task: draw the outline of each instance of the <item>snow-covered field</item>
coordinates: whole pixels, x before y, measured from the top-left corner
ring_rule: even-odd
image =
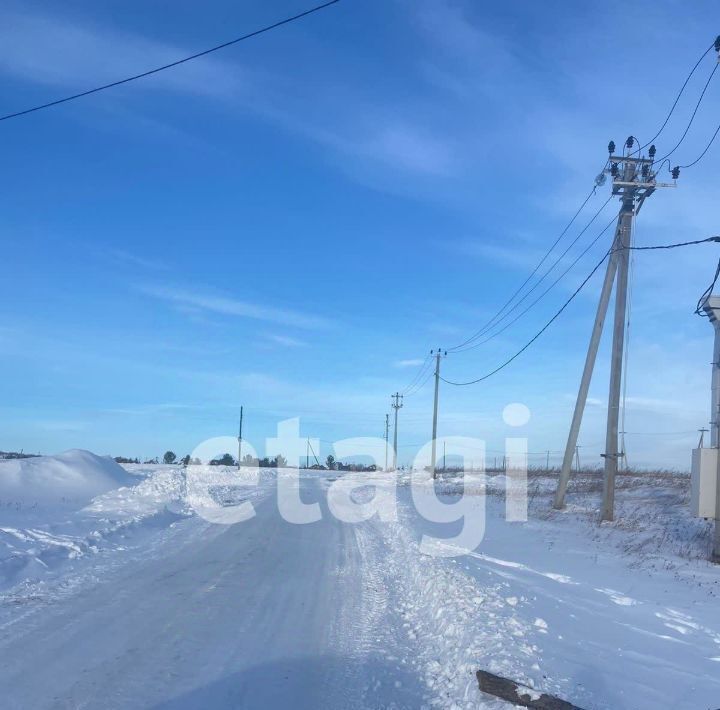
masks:
[[[286,522],[278,513],[274,477],[293,474],[266,470],[258,485],[233,484],[234,470],[221,471],[229,483],[216,494],[226,504],[252,499],[257,515],[236,525],[216,525],[193,513],[181,466],[119,466],[87,452],[73,451],[60,456],[0,463],[0,681],[4,708],[498,708],[508,706],[478,692],[475,670],[487,669],[586,708],[720,708],[720,571],[706,562],[711,526],[687,513],[688,477],[666,474],[620,477],[616,523],[597,526],[598,474],[585,473],[572,483],[567,511],[551,511],[552,476],[531,475],[529,522],[505,522],[504,476],[468,475],[463,488],[485,506],[487,519],[485,539],[472,553],[451,558],[420,553],[422,535],[446,538],[458,534],[459,522],[429,523],[416,510],[406,476],[303,472],[300,485],[302,500],[321,503],[322,519],[302,526]],[[328,513],[327,491],[340,475],[359,500],[371,498],[373,485],[397,497],[397,519],[342,523]],[[457,477],[437,484],[444,503],[455,503],[464,485]],[[418,495],[432,497],[432,483],[426,482]]]

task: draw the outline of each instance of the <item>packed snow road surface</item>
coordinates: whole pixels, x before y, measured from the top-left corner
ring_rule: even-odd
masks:
[[[575,495],[573,506],[562,514],[549,513],[553,481],[535,480],[529,522],[506,522],[502,477],[468,476],[464,491],[487,514],[483,541],[469,553],[447,558],[463,525],[456,514],[433,524],[420,514],[436,493],[428,480],[412,493],[406,476],[302,472],[298,488],[304,503],[320,503],[320,518],[307,524],[288,523],[278,512],[287,508],[287,487],[277,499],[276,479],[297,472],[265,472],[256,486],[220,487],[218,495],[229,507],[251,499],[257,515],[233,526],[214,524],[193,513],[181,468],[132,471],[136,483],[104,492],[79,510],[66,500],[26,501],[4,514],[6,578],[0,597],[0,683],[2,708],[282,709],[287,708],[496,708],[509,707],[479,692],[474,673],[480,668],[572,702],[586,710],[707,709],[720,708],[720,623],[718,570],[701,559],[708,525],[688,517],[683,480],[631,481],[621,497],[624,526],[596,526],[595,497]],[[328,492],[340,484],[355,489],[354,502],[370,501],[377,489],[380,515],[355,523],[341,522],[329,511]],[[446,511],[459,501],[460,480],[447,480],[437,487]],[[84,468],[105,480],[107,464],[81,455]]]
[[[363,586],[362,557],[353,526],[341,524],[326,514],[317,524],[291,525],[279,517],[272,496],[256,505],[257,515],[249,521],[229,526],[210,525],[195,519],[184,522],[197,528],[181,547],[149,560],[123,566],[97,584],[47,605],[27,600],[31,611],[2,627],[0,682],[4,708],[287,708],[393,707],[419,707],[422,703],[420,684],[395,663],[373,653],[384,632],[376,615],[377,590]],[[304,488],[319,488],[317,481],[305,481]]]

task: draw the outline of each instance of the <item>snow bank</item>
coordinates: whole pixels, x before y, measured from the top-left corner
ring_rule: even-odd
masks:
[[[85,450],[71,450],[58,455],[19,459],[0,462],[0,503],[4,506],[31,506],[38,504],[82,507],[95,497],[119,487],[132,485],[136,480],[118,464],[110,458],[102,457]]]
[[[159,467],[145,476],[133,475],[111,459],[81,450],[72,450],[59,455],[0,462],[0,588],[42,579],[61,565],[107,550],[124,547],[123,539],[132,531],[136,535],[148,530],[167,527],[185,514],[183,470],[177,467]]]

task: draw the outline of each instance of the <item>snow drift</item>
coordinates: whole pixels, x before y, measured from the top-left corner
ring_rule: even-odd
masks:
[[[119,487],[132,485],[137,480],[112,459],[100,456],[84,450],[71,450],[58,455],[0,461],[0,501],[5,505],[59,504],[64,507],[75,504],[81,508],[95,497]]]
[[[185,515],[183,500],[184,487],[182,470],[177,467],[155,467],[132,474],[111,459],[82,450],[71,450],[59,455],[18,460],[0,461],[0,590],[19,583],[39,580],[68,562],[77,562],[104,550],[122,549],[130,533],[136,538],[154,530],[163,529]]]

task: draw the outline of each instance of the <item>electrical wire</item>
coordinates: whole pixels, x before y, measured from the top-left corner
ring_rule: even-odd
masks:
[[[448,349],[449,352],[455,351],[472,342],[475,338],[479,337],[490,328],[526,286],[573,224],[584,208],[596,192],[598,186],[593,186],[592,190],[583,201],[573,216],[550,247],[543,256],[530,274],[520,286],[515,291],[495,315],[472,336],[458,345]]]
[[[440,376],[441,381],[456,386],[466,386],[478,383],[487,379],[504,369],[531,346],[565,310],[581,291],[608,257],[615,251],[611,248],[597,264],[560,308],[528,342],[513,355],[496,368],[483,376],[467,382],[454,382]],[[696,313],[703,315],[699,312],[704,300],[712,291],[720,275],[720,261],[719,261],[713,281],[698,302]],[[658,248],[673,248],[703,243],[710,241],[720,241],[719,237],[713,237],[708,239],[663,246]],[[628,249],[643,249],[646,247],[624,247]]]
[[[470,340],[475,340],[485,334],[490,330],[501,323],[526,300],[545,279],[560,263],[570,250],[604,210],[612,199],[611,194],[600,208],[565,250],[536,282],[491,328],[487,328],[483,331],[475,334]],[[597,241],[608,229],[609,224],[595,237],[591,243],[561,276],[531,304],[530,309],[549,292],[557,283]],[[453,352],[462,352],[472,349],[490,340],[506,330],[510,325],[518,320],[520,315],[500,330],[479,342],[462,346],[457,346]],[[615,221],[616,217],[612,218],[611,224]],[[523,311],[521,315],[527,312],[528,308]]]
[[[681,87],[663,123],[655,135],[646,143],[638,148],[637,152],[639,152],[653,143],[661,134],[667,125],[675,110],[684,91],[693,75],[704,59],[715,47],[715,43],[714,41],[700,57],[689,73]]]
[[[631,251],[648,250],[665,250],[688,246],[714,242],[716,243],[720,243],[720,236],[714,236],[703,239],[665,245],[633,246],[618,247],[615,251],[627,250]]]
[[[609,256],[610,249],[597,264],[568,299],[544,326],[518,351],[499,366],[493,370],[479,378],[465,382],[456,382],[448,380],[441,376],[440,378],[448,384],[456,386],[465,386],[475,384],[485,380],[497,373],[509,365],[535,342],[565,310],[580,292]]]
[[[712,282],[700,297],[696,306],[695,314],[705,318],[710,316],[703,311],[703,306],[712,293],[720,275],[720,261],[719,259]]]
[[[161,66],[125,78],[56,100],[27,109],[0,116],[0,122],[52,107],[93,94],[131,82],[160,72],[199,58],[257,36],[293,22],[324,9],[339,2],[341,0],[329,0],[329,1],[282,20],[256,30],[231,40],[202,51]]]
[[[689,121],[684,131],[676,145],[665,155],[657,160],[661,163],[676,151],[679,146],[683,143],[692,125],[710,83],[718,68],[719,64],[716,63],[708,78],[692,113]]]
[[[431,366],[428,370],[425,376],[421,382],[419,382],[417,386],[412,391],[405,394],[406,397],[412,396],[421,390],[429,380],[434,373],[434,371]]]
[[[705,155],[708,151],[714,142],[717,136],[720,131],[720,124],[719,124],[704,150],[701,153],[696,159],[687,165],[679,166],[682,169],[690,168],[697,164]]]
[[[431,355],[428,353],[425,358],[421,364],[419,369],[408,385],[402,390],[401,394],[404,396],[409,396],[409,391],[413,389],[417,383],[421,378],[425,372],[429,362],[431,361]]]
[[[616,221],[617,217],[615,215],[610,222],[598,233],[590,243],[560,275],[525,309],[521,312],[501,329],[489,336],[463,349],[461,352],[476,348],[488,342],[501,334],[524,316],[553,289],[590,250]]]

